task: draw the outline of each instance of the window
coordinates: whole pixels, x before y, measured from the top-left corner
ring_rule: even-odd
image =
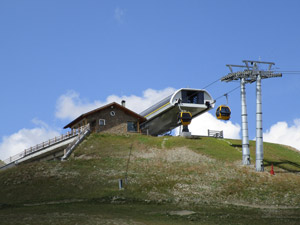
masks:
[[[204,104],[204,92],[202,91],[193,91],[183,90],[182,93],[182,103],[200,104]]]
[[[111,116],[115,116],[115,112],[113,111],[111,111],[110,114]]]
[[[100,126],[104,126],[105,124],[105,119],[99,119],[99,124]]]
[[[224,106],[222,107],[220,112],[222,116],[230,116],[230,109],[226,106]]]
[[[130,132],[137,132],[137,122],[129,121],[127,123],[127,131]]]

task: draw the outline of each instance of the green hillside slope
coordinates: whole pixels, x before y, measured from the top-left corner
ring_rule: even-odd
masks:
[[[71,221],[86,221],[86,217],[96,219],[90,223],[77,223],[81,224],[118,224],[117,218],[121,224],[160,224],[186,223],[207,224],[215,223],[219,217],[223,220],[222,224],[240,223],[259,224],[268,224],[271,220],[272,224],[297,224],[300,220],[300,153],[288,147],[269,143],[264,143],[265,163],[265,172],[258,174],[252,166],[241,166],[241,142],[237,140],[216,139],[204,137],[200,139],[186,139],[179,137],[154,137],[137,135],[123,136],[117,136],[105,134],[92,134],[84,141],[79,146],[68,161],[36,162],[20,166],[0,172],[0,221],[6,220],[6,224],[16,224],[23,221],[19,219],[13,220],[10,215],[20,214],[23,219],[31,215],[31,224],[75,224]],[[193,210],[193,215],[180,216],[172,212],[180,210]],[[45,213],[51,215],[56,213],[59,219],[46,223]],[[255,163],[255,142],[250,143],[252,165]],[[124,180],[126,176],[128,181],[123,190],[119,190],[119,178]],[[274,164],[275,176],[270,175],[268,171]]]

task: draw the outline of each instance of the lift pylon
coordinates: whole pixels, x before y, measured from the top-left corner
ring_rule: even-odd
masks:
[[[227,64],[226,66],[230,69],[231,73],[221,79],[221,81],[224,81],[229,82],[235,80],[240,80],[241,100],[241,117],[242,137],[242,153],[243,157],[242,161],[243,165],[251,165],[250,156],[249,144],[248,129],[247,108],[246,101],[246,92],[245,83],[253,81],[249,79],[249,77],[250,73],[246,70],[242,72],[233,73],[233,67],[244,68],[250,69],[243,65],[237,65]]]
[[[263,150],[263,138],[262,117],[262,95],[261,80],[263,79],[277,77],[282,77],[282,73],[273,73],[273,71],[271,71],[272,66],[276,64],[273,62],[254,61],[252,60],[243,60],[243,61],[247,67],[249,67],[249,63],[253,66],[252,71],[253,73],[251,78],[256,80],[256,167],[256,171],[260,172],[264,172],[263,157],[264,157]],[[267,70],[259,70],[258,65],[259,65],[262,64],[269,66]]]
[[[261,80],[263,79],[275,77],[282,77],[282,73],[275,73],[270,69],[276,64],[272,62],[268,62],[249,60],[242,60],[246,65],[234,65],[230,64],[226,65],[230,69],[230,73],[222,78],[221,77],[221,81],[229,82],[236,80],[240,80],[241,84],[241,105],[242,111],[241,115],[242,119],[242,135],[243,157],[243,165],[250,165],[250,154],[249,147],[248,128],[247,115],[246,104],[246,100],[245,83],[252,83],[256,81],[256,116],[256,171],[264,171],[263,162],[263,142],[262,119],[262,112],[261,89]],[[268,65],[268,70],[259,70],[258,65],[263,64]],[[246,68],[244,71],[233,72],[233,67]]]

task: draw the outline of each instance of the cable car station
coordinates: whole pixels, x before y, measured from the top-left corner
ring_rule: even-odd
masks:
[[[141,124],[140,128],[141,128],[142,133],[155,136],[163,134],[170,131],[179,126],[183,125],[183,132],[189,133],[188,126],[194,118],[208,111],[214,107],[215,100],[211,96],[206,90],[200,89],[183,88],[176,91],[171,95],[140,113],[141,116],[145,117],[147,121]]]
[[[116,103],[112,103],[84,114],[65,126],[71,128],[72,132],[57,139],[47,141],[33,148],[28,149],[15,156],[10,157],[4,167],[7,168],[27,161],[40,159],[51,156],[56,158],[64,156],[60,159],[64,160],[68,157],[76,146],[91,132],[102,132],[106,131],[117,132],[136,132],[154,136],[163,135],[182,125],[181,135],[187,137],[191,136],[188,127],[194,118],[214,108],[217,98],[214,100],[207,90],[203,89],[182,88],[177,90],[169,96],[163,99],[142,112],[138,114],[130,110],[125,107],[125,101],[122,101],[122,106]],[[246,65],[225,65],[230,69],[230,73],[207,86],[205,88],[219,81],[229,82],[240,80],[241,97],[242,143],[243,165],[250,165],[250,157],[247,116],[245,84],[256,82],[256,101],[257,105],[256,116],[256,171],[264,171],[263,160],[263,149],[261,85],[261,80],[274,77],[281,77],[282,73],[273,73],[270,68],[276,63],[259,61],[243,60]],[[231,116],[231,111],[228,105],[228,92],[221,97],[225,96],[227,100],[227,104],[216,107],[216,118],[227,122]],[[268,70],[259,70],[258,65],[268,65]],[[235,67],[246,69],[244,71],[232,72]],[[57,156],[52,153],[57,150]],[[78,132],[74,132],[74,129],[78,129]]]

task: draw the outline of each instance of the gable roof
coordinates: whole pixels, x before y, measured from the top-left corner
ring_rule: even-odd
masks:
[[[146,118],[125,107],[115,102],[113,102],[111,103],[106,105],[98,108],[89,112],[85,113],[81,115],[71,122],[64,127],[64,129],[69,128],[71,128],[73,125],[90,115],[101,111],[110,107],[113,106],[120,109],[125,112],[125,113],[130,115],[136,118],[141,122],[147,121],[146,120]]]

